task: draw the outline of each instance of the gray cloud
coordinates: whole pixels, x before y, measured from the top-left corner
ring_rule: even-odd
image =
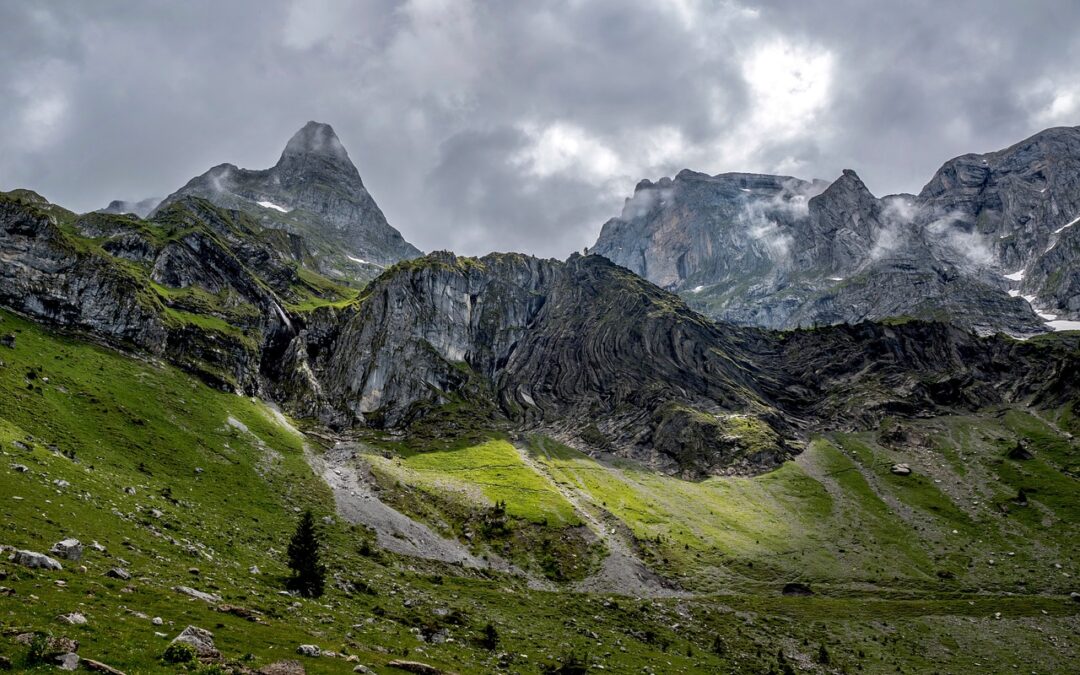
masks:
[[[332,123],[392,224],[422,249],[451,248],[468,254],[512,249],[561,257],[592,242],[605,218],[617,214],[636,182],[690,168],[711,173],[746,169],[828,179],[854,167],[877,194],[918,190],[944,160],[957,154],[1001,148],[1049,125],[1080,124],[1080,72],[1072,66],[1080,55],[1080,5],[1074,2],[764,2],[608,0],[516,3],[431,0],[348,2],[342,0],[155,3],[108,1],[81,3],[0,1],[0,188],[30,187],[77,211],[98,208],[114,198],[133,199],[170,192],[211,166],[225,161],[254,169],[272,165],[288,137],[310,118]]]

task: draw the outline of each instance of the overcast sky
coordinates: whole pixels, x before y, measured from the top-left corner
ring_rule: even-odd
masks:
[[[539,2],[277,0],[157,2],[0,2],[0,190],[26,186],[75,211],[93,210],[112,200],[166,195],[216,163],[261,169],[273,165],[288,138],[310,118],[333,125],[391,224],[423,250],[449,248],[469,255],[511,249],[560,258],[590,243],[641,178],[655,179],[687,167],[704,172],[757,171],[833,180],[843,168],[854,168],[876,194],[919,190],[943,161],[958,154],[999,149],[1050,125],[1080,125],[1080,1],[812,1],[744,4],[690,0],[574,0]]]

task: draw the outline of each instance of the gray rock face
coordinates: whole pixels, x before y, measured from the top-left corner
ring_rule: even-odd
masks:
[[[1001,330],[1015,334],[1042,333],[1047,312],[1073,319],[1080,305],[1080,279],[1073,278],[1080,267],[1069,224],[1080,216],[1080,128],[1050,129],[1010,148],[985,155],[966,155],[947,162],[919,194],[874,198],[854,172],[847,171],[831,184],[805,182],[790,177],[725,174],[711,177],[684,170],[673,179],[641,183],[619,217],[605,224],[592,250],[666,288],[679,293],[695,308],[718,320],[776,328],[857,322],[895,316],[944,317],[984,332]],[[1016,270],[1027,271],[1021,282]]]
[[[289,140],[277,164],[267,170],[248,170],[225,164],[212,168],[163,200],[155,213],[185,196],[198,196],[222,207],[244,211],[266,227],[282,229],[303,236],[317,254],[320,270],[328,275],[370,279],[388,264],[420,255],[420,251],[404,240],[398,231],[391,227],[364,185],[358,172],[330,125],[309,122]]]

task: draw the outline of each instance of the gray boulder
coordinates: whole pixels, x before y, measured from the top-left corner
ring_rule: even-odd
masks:
[[[78,669],[80,658],[77,653],[67,653],[54,657],[59,669],[69,671],[73,671]]]
[[[215,658],[221,655],[215,646],[213,640],[213,633],[205,629],[196,626],[188,625],[177,637],[172,640],[172,643],[184,643],[192,645],[194,647],[199,658]]]
[[[55,543],[49,551],[60,558],[71,561],[77,561],[81,559],[83,551],[83,547],[79,540],[72,538]]]
[[[300,644],[296,650],[298,654],[307,657],[318,657],[321,655],[321,651],[318,646],[310,644]]]
[[[25,567],[37,569],[43,569],[57,571],[62,570],[62,566],[60,562],[50,557],[40,553],[26,550],[16,550],[12,559],[14,563]]]

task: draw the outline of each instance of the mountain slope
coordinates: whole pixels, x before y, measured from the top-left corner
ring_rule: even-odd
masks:
[[[1047,312],[1074,318],[1075,291],[1068,275],[1079,266],[1068,243],[1069,224],[1080,215],[1080,190],[1074,169],[1080,162],[1080,128],[1049,129],[1011,148],[986,155],[968,155],[947,162],[919,195],[873,196],[854,172],[846,171],[833,184],[809,183],[788,177],[726,174],[711,177],[684,170],[673,179],[640,183],[620,216],[605,224],[593,250],[670,290],[679,292],[692,306],[719,320],[777,328],[875,320],[892,316],[943,317],[984,332],[1001,330],[1020,335],[1043,331]]]
[[[231,164],[222,164],[193,179],[161,202],[155,214],[184,196],[197,196],[225,208],[243,211],[266,227],[282,229],[302,236],[316,254],[320,272],[338,278],[371,279],[383,266],[419,255],[420,251],[407,242],[390,226],[369,192],[333,129],[327,124],[309,122],[288,141],[277,164],[266,170],[241,169]]]

